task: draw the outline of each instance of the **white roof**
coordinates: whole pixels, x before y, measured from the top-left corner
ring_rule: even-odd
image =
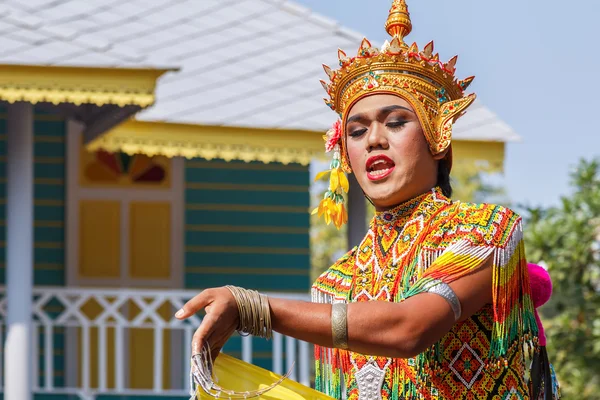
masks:
[[[336,65],[337,48],[342,48],[352,53],[358,49],[362,36],[332,21],[290,1],[270,0],[4,0],[0,7],[0,63],[56,65],[135,67],[179,67],[180,71],[166,74],[159,81],[156,104],[138,115],[140,120],[213,125],[226,125],[250,127],[317,130],[327,130],[337,116],[323,103],[324,91],[318,79],[326,79],[321,64]],[[517,135],[484,106],[479,104],[456,125],[455,138],[473,140],[492,140],[507,141],[517,139]]]

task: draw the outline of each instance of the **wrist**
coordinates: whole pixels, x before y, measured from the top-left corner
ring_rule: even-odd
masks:
[[[231,293],[237,306],[238,312],[238,322],[237,329],[240,334],[247,334],[268,339],[272,338],[272,330],[270,308],[267,296],[253,290],[249,290],[233,286],[225,286]]]

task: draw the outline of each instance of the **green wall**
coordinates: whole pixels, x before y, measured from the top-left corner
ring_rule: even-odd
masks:
[[[185,239],[185,286],[189,289],[199,289],[230,284],[263,291],[308,293],[310,287],[309,220],[310,192],[308,166],[294,165],[215,161],[192,160],[186,162],[185,175],[186,186]],[[267,369],[272,367],[271,342],[254,338],[253,343],[253,363]],[[239,336],[234,336],[226,344],[223,351],[241,359],[241,341]]]
[[[309,175],[308,166],[273,164],[194,160],[186,162],[185,175],[186,186],[185,237],[185,287],[197,289],[231,284],[264,291],[307,292],[310,286],[309,223]]]

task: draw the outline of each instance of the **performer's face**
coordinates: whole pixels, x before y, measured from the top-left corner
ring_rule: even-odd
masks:
[[[358,101],[349,111],[346,127],[346,142],[350,164],[359,184],[378,210],[388,209],[425,192],[435,186],[437,178],[437,157],[432,156],[417,116],[409,103],[397,96],[386,94],[367,96]]]

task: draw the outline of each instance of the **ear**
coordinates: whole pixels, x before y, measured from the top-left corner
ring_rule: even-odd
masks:
[[[444,150],[436,154],[432,154],[434,155],[432,156],[434,160],[439,161],[445,158],[447,155],[450,149],[450,146],[447,146]]]

